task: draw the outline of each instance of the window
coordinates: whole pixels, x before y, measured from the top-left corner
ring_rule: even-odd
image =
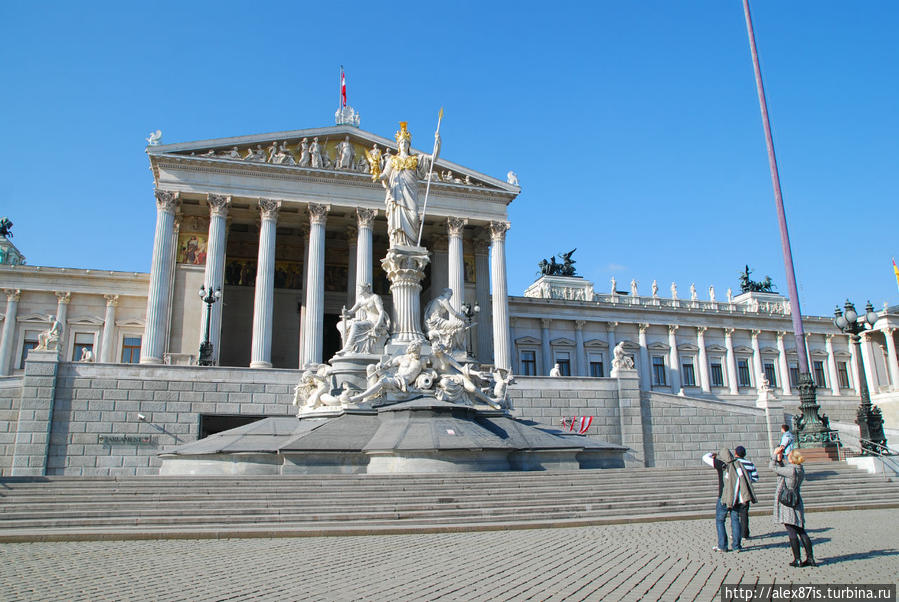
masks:
[[[737,359],[738,379],[738,386],[747,387],[752,387],[750,373],[747,359]]]
[[[555,363],[559,364],[560,374],[563,376],[571,376],[571,367],[570,356],[568,352],[556,352],[555,355]]]
[[[666,386],[666,373],[664,359],[663,357],[655,356],[652,359],[652,367],[653,385],[662,386]]]
[[[130,337],[126,336],[123,340],[122,355],[121,362],[133,364],[139,363],[140,359],[141,337]]]
[[[522,350],[520,353],[520,370],[522,375],[527,376],[536,376],[536,352],[532,350]]]
[[[850,388],[847,362],[839,361],[841,362],[837,362],[837,368],[839,383],[840,388],[846,389]]]
[[[39,342],[38,336],[39,338],[40,331],[26,331],[23,346],[21,359],[19,368],[24,369],[27,356],[29,351],[37,347]]]
[[[777,386],[775,366],[773,362],[764,362],[764,373],[766,378],[768,382],[771,387],[775,387]]]
[[[73,352],[73,361],[78,361],[82,358],[83,350],[88,349],[92,354],[94,349],[94,341],[95,335],[92,333],[76,333],[75,336]]]
[[[824,367],[823,361],[814,361],[813,363],[815,383],[817,387],[826,388],[826,383]]]
[[[724,387],[724,381],[722,364],[720,362],[711,363],[711,382],[712,386],[719,387]]]
[[[696,386],[695,377],[694,366],[691,360],[682,364],[682,372],[683,386]]]
[[[790,384],[792,388],[796,388],[798,386],[799,376],[799,370],[797,364],[790,364],[789,367]]]
[[[591,377],[604,377],[604,371],[603,356],[600,354],[591,354],[589,364],[589,372]]]

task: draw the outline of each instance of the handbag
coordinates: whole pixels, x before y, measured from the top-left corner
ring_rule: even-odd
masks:
[[[778,496],[778,502],[783,505],[792,508],[797,508],[800,503],[800,497],[798,491],[785,485],[781,490]]]

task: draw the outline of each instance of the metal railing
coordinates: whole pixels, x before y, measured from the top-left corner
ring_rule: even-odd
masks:
[[[888,480],[891,478],[887,473],[887,462],[886,457],[895,456],[899,455],[899,452],[883,444],[869,440],[859,438],[859,444],[863,454],[875,457],[881,462],[881,469],[880,473],[884,480]],[[891,467],[891,471],[896,472],[895,468]]]

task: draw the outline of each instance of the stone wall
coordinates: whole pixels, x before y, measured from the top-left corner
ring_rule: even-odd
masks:
[[[618,402],[618,388],[617,379],[607,378],[563,377],[529,377],[515,376],[516,382],[510,387],[509,392],[515,415],[520,418],[559,427],[563,417],[594,416],[593,422],[587,434],[612,443],[621,443]]]
[[[0,377],[0,476],[10,476],[18,416],[19,405],[22,394],[23,377],[18,376],[14,377]]]
[[[643,392],[643,425],[648,466],[683,467],[696,465],[704,454],[725,447],[732,449],[739,445],[746,447],[748,457],[764,465],[770,456],[768,440],[771,436],[763,409],[725,404],[721,402],[703,400],[666,394]],[[773,428],[778,429],[779,425],[775,419]]]
[[[296,411],[290,403],[297,378],[297,371],[184,366],[116,365],[61,363],[59,368],[47,466],[47,475],[133,475],[156,474],[160,463],[157,455],[168,448],[198,439],[200,414],[249,415],[289,415]]]

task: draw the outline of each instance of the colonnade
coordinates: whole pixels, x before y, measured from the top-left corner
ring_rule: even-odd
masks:
[[[156,190],[157,220],[147,306],[147,318],[141,353],[141,363],[162,364],[166,348],[175,257],[174,251],[176,231],[175,215],[179,202],[178,193]],[[308,203],[308,240],[304,265],[305,303],[301,317],[303,334],[300,338],[300,367],[323,362],[322,339],[324,311],[325,265],[325,230],[331,205]],[[260,227],[253,313],[252,345],[250,368],[271,368],[272,319],[277,222],[283,202],[270,199],[259,199]],[[482,360],[487,360],[488,327],[491,320],[493,331],[493,359],[497,367],[511,369],[511,355],[504,244],[508,222],[492,222],[487,226],[492,252],[490,262],[490,290],[480,279],[476,287],[476,301],[485,315],[479,318],[478,339]],[[232,198],[210,193],[207,198],[210,212],[209,231],[204,283],[207,288],[222,289],[224,276],[226,221]],[[355,291],[364,284],[373,284],[373,222],[378,213],[376,209],[356,208],[355,238],[348,246],[353,254],[349,279],[355,285],[348,295],[350,302],[355,296]],[[432,272],[437,289],[447,286],[453,290],[452,306],[460,311],[464,298],[464,274],[463,233],[468,220],[449,216],[446,221],[448,244],[445,276]],[[221,342],[221,302],[212,305],[210,337],[217,361]],[[476,240],[475,256],[476,268],[486,268],[487,248],[482,240]],[[487,317],[486,307],[492,294],[492,316]]]

